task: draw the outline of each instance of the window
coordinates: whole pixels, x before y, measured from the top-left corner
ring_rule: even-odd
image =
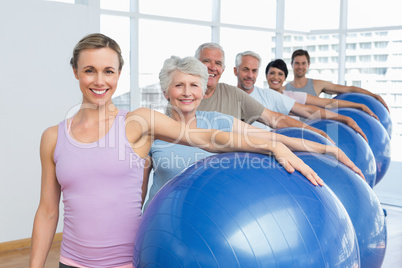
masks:
[[[356,61],[356,56],[347,56],[346,58],[346,62],[351,63],[355,63]]]
[[[283,55],[276,55],[276,18],[277,0],[250,0],[245,6],[242,0],[220,0],[220,10],[213,0],[90,0],[100,3],[101,23],[101,31],[116,39],[122,47],[125,64],[116,95],[121,97],[122,102],[131,100],[127,93],[139,88],[141,96],[131,96],[141,98],[141,106],[148,106],[153,103],[163,103],[164,99],[160,92],[158,74],[164,60],[172,55],[191,56],[201,43],[208,42],[216,38],[225,49],[227,67],[220,81],[232,84],[238,83],[232,71],[235,55],[240,51],[253,50],[263,58],[261,71],[270,60],[280,56],[289,63],[291,54],[295,49],[305,49],[310,52],[311,62],[310,77],[327,78],[336,83],[338,79],[338,63],[344,61],[339,56],[345,54],[345,84],[354,84],[361,85],[365,88],[375,88],[377,92],[400,91],[402,87],[394,88],[389,84],[401,86],[402,82],[401,70],[402,66],[402,30],[394,30],[402,24],[402,17],[398,14],[400,9],[391,7],[395,6],[395,0],[384,0],[380,3],[363,0],[348,0],[348,22],[346,31],[338,34],[341,0],[328,1],[316,0],[286,0],[285,5],[285,16],[282,48]],[[131,66],[129,56],[133,47],[138,53],[138,64]],[[52,0],[59,2],[74,4],[87,4],[89,0]],[[133,22],[138,21],[138,38],[131,40]],[[301,12],[309,12],[312,8],[320,10],[315,16],[300,16]],[[346,33],[346,52],[341,54],[340,42]],[[138,4],[139,13],[130,13],[131,4]],[[257,82],[259,87],[265,80],[261,72]],[[135,81],[131,81],[133,72],[137,72]],[[369,29],[374,26],[383,28],[371,31]],[[378,83],[378,78],[387,83]],[[360,26],[364,31],[356,30]]]
[[[371,37],[372,35],[372,33],[370,32],[364,32],[366,33],[361,33],[360,36],[363,37]]]
[[[360,28],[377,27],[397,25],[402,25],[402,16],[400,16],[400,8],[399,3],[394,0],[370,1],[364,0],[355,0],[351,1],[347,1],[348,5],[348,20],[347,18],[349,28]],[[364,13],[364,16],[361,15]]]
[[[319,63],[328,63],[328,57],[319,57],[318,60]]]
[[[307,46],[307,50],[310,54],[310,52],[315,52],[316,50],[316,46]]]
[[[286,0],[285,3],[286,16],[285,17],[285,28],[289,30],[308,31],[312,30],[335,29],[339,28],[338,21],[339,23],[340,9],[340,0],[327,1],[317,0]],[[319,12],[314,12],[314,16],[311,15],[312,10],[316,10]],[[303,11],[301,14],[301,9]]]
[[[370,42],[366,42],[364,43],[360,43],[359,45],[360,49],[371,49],[371,47],[372,47]]]
[[[319,50],[322,51],[328,51],[329,50],[329,46],[327,45],[319,45]]]
[[[388,34],[388,32],[387,31],[384,31],[380,32],[375,32],[375,35],[378,36],[387,36]]]
[[[374,60],[377,62],[386,62],[388,59],[388,55],[374,55]]]
[[[387,48],[388,44],[388,41],[376,41],[378,42],[374,42],[374,47],[377,48]]]
[[[143,97],[142,102],[160,100],[160,97],[149,97],[145,95],[148,93],[153,95],[162,93],[154,89],[159,87],[159,80],[158,76],[163,64],[164,60],[173,55],[181,57],[193,56],[198,46],[205,42],[210,41],[211,32],[209,27],[180,23],[153,20],[141,19],[139,22],[139,84]]]
[[[379,75],[385,75],[387,72],[387,68],[376,68],[375,73]]]
[[[140,13],[177,18],[196,20],[207,21],[211,21],[212,17],[212,0],[197,1],[179,0],[139,0],[139,9]],[[116,0],[108,0],[113,2]]]
[[[220,81],[233,85],[237,85],[237,79],[233,73],[233,69],[235,66],[235,58],[238,53],[250,50],[257,53],[261,58],[261,66],[259,70],[259,74],[256,82],[256,86],[263,87],[263,81],[265,81],[265,67],[271,60],[276,58],[275,54],[268,53],[275,48],[275,43],[271,43],[273,33],[249,30],[244,30],[222,27],[221,30],[221,44],[225,52],[225,61],[226,67]],[[235,39],[235,47],[233,44]],[[238,38],[240,36],[243,38]]]
[[[374,74],[376,73],[376,69],[374,68],[362,68],[361,71],[362,74]]]
[[[248,0],[246,5],[243,0],[221,0],[221,21],[224,23],[242,25],[261,27],[276,28],[276,0],[267,0],[263,1],[259,0]],[[199,13],[199,9],[197,7],[192,9],[187,13],[192,16],[196,13]],[[192,3],[188,6],[192,6],[195,1],[181,0],[184,2]],[[197,1],[202,5],[205,1]],[[170,4],[171,1],[161,0],[166,2]],[[179,7],[180,12],[184,12]]]
[[[369,55],[365,55],[363,56],[359,56],[359,61],[362,62],[370,62],[371,60],[371,56]]]
[[[129,12],[130,10],[130,1],[128,0],[100,0],[100,5],[101,9],[105,9],[112,10]]]

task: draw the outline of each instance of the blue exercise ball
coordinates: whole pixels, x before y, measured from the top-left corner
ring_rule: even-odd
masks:
[[[274,129],[271,131],[288,137],[297,138],[303,139],[319,143],[326,145],[333,145],[333,143],[329,140],[323,136],[311,130],[305,128],[293,127],[285,127],[287,128],[282,128]]]
[[[390,139],[388,134],[382,126],[379,121],[369,115],[363,111],[351,108],[338,108],[331,111],[350,117],[355,120],[367,137],[369,145],[374,155],[377,169],[376,174],[376,179],[375,184],[378,184],[382,180],[388,169],[391,161],[391,154],[390,152],[391,148]]]
[[[379,200],[373,190],[365,183],[361,179],[356,173],[341,163],[331,156],[304,152],[297,152],[296,155],[317,172],[317,173],[337,196],[344,206],[348,213],[354,226],[359,245],[361,265],[362,268],[376,268],[382,265],[385,255],[387,240],[387,232],[385,216]]]
[[[306,123],[313,127],[321,130],[328,134],[335,143],[351,160],[356,166],[360,168],[366,180],[370,187],[374,187],[376,180],[376,162],[375,157],[369,145],[365,139],[359,134],[351,128],[344,124],[337,121],[325,119],[324,120],[317,119],[308,121]]]
[[[253,153],[227,153],[208,157],[193,164],[166,184],[155,196],[145,211],[136,237],[134,255],[134,267],[141,267],[294,267],[358,267],[360,263],[357,238],[351,221],[345,209],[333,192],[326,186],[321,187],[313,185],[297,171],[290,174],[272,157]]]
[[[387,132],[390,138],[391,138],[392,132],[392,122],[390,114],[383,104],[377,100],[373,97],[365,94],[359,93],[343,93],[345,94],[340,94],[335,97],[335,99],[350,101],[352,102],[364,104],[374,112],[377,116],[380,122],[383,126]]]

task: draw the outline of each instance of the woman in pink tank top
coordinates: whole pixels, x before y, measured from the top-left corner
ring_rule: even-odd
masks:
[[[158,139],[198,147],[211,152],[227,152],[244,151],[275,155],[288,172],[299,171],[315,185],[324,184],[314,171],[291,152],[283,143],[276,141],[275,145],[269,140],[251,136],[245,137],[241,134],[224,132],[211,129],[198,131],[157,112],[142,107],[132,112],[120,111],[113,105],[112,96],[116,90],[123,63],[120,48],[114,40],[102,34],[90,34],[79,41],[75,47],[71,61],[74,74],[79,83],[83,98],[81,108],[73,117],[45,130],[42,136],[40,151],[42,170],[40,203],[34,221],[30,267],[43,267],[51,245],[58,222],[60,197],[63,192],[64,214],[64,225],[59,267],[114,267],[125,268],[132,267],[135,235],[140,222],[143,191],[147,186],[142,180],[145,159],[154,140]],[[317,152],[330,152],[361,175],[360,170],[340,151],[336,147],[317,144]]]

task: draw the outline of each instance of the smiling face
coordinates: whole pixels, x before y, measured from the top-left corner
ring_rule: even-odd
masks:
[[[304,55],[300,55],[302,56],[297,56],[293,59],[292,66],[294,73],[295,78],[300,78],[305,77],[305,74],[306,76],[310,63],[309,65],[308,60],[306,56]]]
[[[274,67],[270,67],[266,76],[267,81],[269,86],[269,88],[279,91],[283,84],[286,79],[285,74],[281,69]]]
[[[236,68],[236,66],[234,70],[236,77],[237,75],[238,83],[238,87],[244,90],[249,90],[253,89],[258,75],[259,65],[259,60],[254,57],[250,56],[246,55],[248,56],[243,56],[241,60],[241,64]]]
[[[208,69],[208,73],[210,74],[207,85],[208,89],[215,89],[224,70],[223,54],[222,53],[219,49],[211,48],[205,48],[201,51],[199,60],[205,65],[206,65]]]
[[[165,92],[165,98],[169,100],[172,107],[172,112],[174,116],[180,115],[181,116],[176,118],[183,118],[184,114],[185,119],[189,119],[194,116],[197,109],[202,99],[203,95],[203,90],[201,81],[201,77],[188,74],[184,73],[180,71],[175,71],[172,75],[172,80],[168,88],[167,92]]]
[[[75,76],[79,81],[80,88],[83,95],[83,103],[90,103],[98,106],[111,104],[112,96],[116,90],[120,74],[119,67],[119,61],[117,53],[113,49],[107,48],[101,48],[99,49],[86,49],[80,52],[77,67],[74,71]]]

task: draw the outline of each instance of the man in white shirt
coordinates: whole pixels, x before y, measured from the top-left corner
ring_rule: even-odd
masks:
[[[238,82],[237,86],[259,102],[265,107],[270,110],[287,115],[291,115],[309,119],[329,119],[339,121],[348,125],[363,136],[367,140],[366,135],[352,118],[345,116],[311,105],[304,105],[296,102],[291,98],[270,89],[265,89],[257,87],[255,85],[261,63],[261,58],[257,53],[250,51],[246,51],[238,54],[237,53],[234,70],[234,74],[237,76]],[[266,129],[266,127],[258,122],[256,122],[252,125]]]

